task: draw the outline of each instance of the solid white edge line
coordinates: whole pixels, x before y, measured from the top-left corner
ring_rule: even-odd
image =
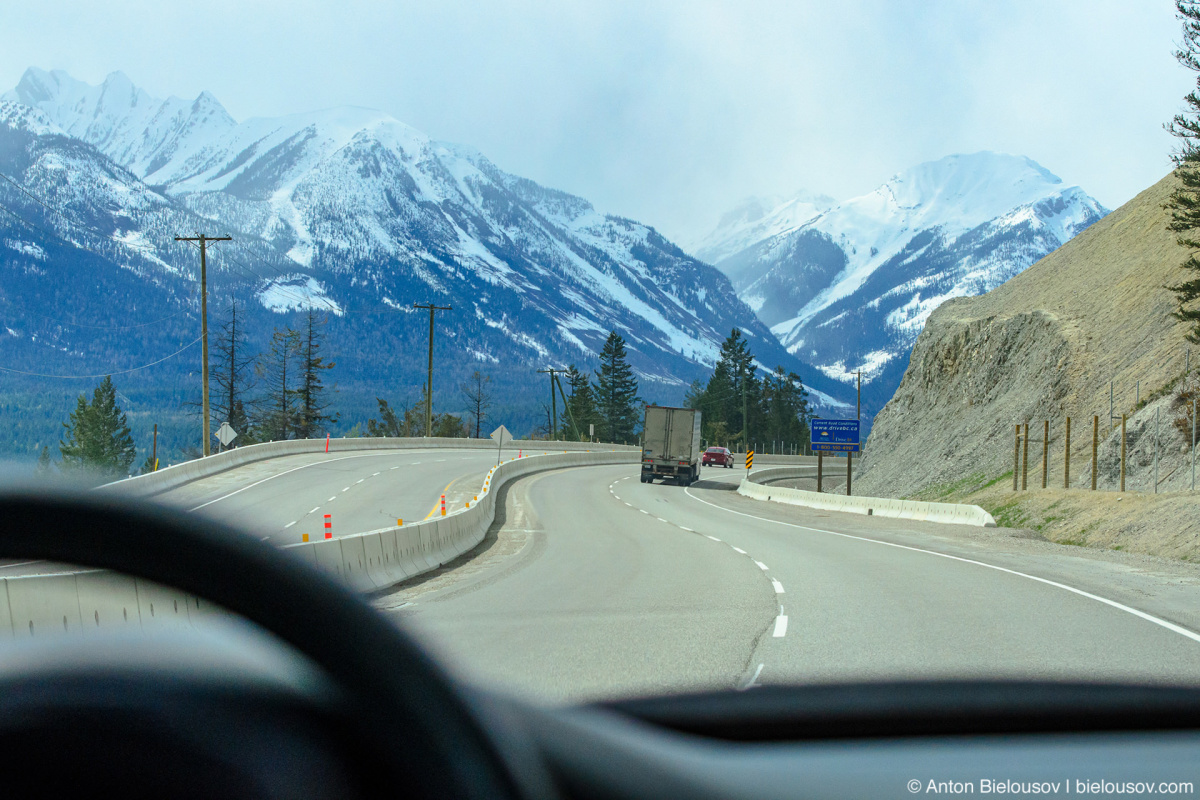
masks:
[[[772,583],[775,591],[777,594],[781,594],[785,593],[784,586],[777,580],[772,578]]]
[[[1109,606],[1157,625],[1200,643],[1200,634],[1142,611],[1120,603],[1065,584],[1018,571],[975,560],[896,543],[764,518],[727,508],[702,499],[692,494],[689,488],[685,488],[685,493],[696,500],[724,511],[765,522],[867,542],[926,554],[983,567],[1024,578],[1067,591]]]
[[[305,464],[274,474],[222,496],[208,501],[186,510],[190,513],[217,502],[221,501],[266,482],[302,469],[352,458],[377,457],[396,454],[383,452],[384,453],[366,453],[349,455]]]
[[[788,617],[781,614],[776,617],[773,635],[774,638],[783,638],[786,634],[788,623]]]
[[[765,664],[760,663],[750,681],[743,686],[737,688],[740,691],[745,691],[754,688],[758,685],[756,682],[762,671]]]

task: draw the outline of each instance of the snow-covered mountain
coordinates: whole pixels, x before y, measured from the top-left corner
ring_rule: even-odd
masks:
[[[29,70],[0,103],[0,167],[64,214],[51,213],[8,185],[0,184],[0,202],[37,223],[42,234],[0,214],[0,238],[43,250],[71,241],[89,249],[74,260],[108,260],[81,273],[61,257],[45,263],[23,255],[8,268],[44,283],[40,290],[61,297],[88,292],[92,274],[113,275],[128,299],[123,314],[151,318],[166,306],[195,313],[195,254],[173,236],[196,231],[234,235],[234,242],[215,249],[212,278],[221,291],[252,298],[267,317],[262,326],[282,324],[290,311],[311,307],[331,312],[330,340],[340,352],[338,380],[344,396],[359,389],[369,407],[382,382],[409,392],[421,383],[426,329],[412,302],[454,304],[438,337],[448,394],[460,373],[489,368],[514,376],[546,364],[591,363],[611,328],[624,334],[647,399],[679,399],[686,384],[711,368],[721,342],[734,327],[744,330],[763,365],[793,368],[817,389],[845,397],[843,388],[789,353],[736,295],[726,275],[686,254],[647,225],[597,212],[587,201],[504,172],[475,150],[436,141],[379,111],[339,108],[279,118],[236,121],[206,92],[191,100],[152,98],[119,72],[93,87],[59,71]],[[49,331],[30,322],[36,316],[21,297],[0,282],[5,324],[18,333],[0,339],[0,346],[38,341],[60,354],[89,354],[71,369],[101,361],[80,330]],[[142,340],[125,338],[124,348],[110,340],[98,349],[138,364],[164,352],[132,352]]]
[[[792,352],[833,378],[850,384],[862,369],[864,389],[878,409],[899,384],[913,344],[932,310],[951,297],[980,295],[1014,276],[1104,216],[1108,211],[1077,186],[1064,186],[1062,180],[1028,158],[988,152],[948,157],[898,173],[872,193],[823,208],[802,197],[769,209],[740,208],[692,250],[729,275],[739,294]]]

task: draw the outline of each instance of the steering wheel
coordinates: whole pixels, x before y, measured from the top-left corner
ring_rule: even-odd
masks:
[[[487,735],[478,714],[417,645],[351,590],[289,554],[214,521],[124,499],[116,500],[93,493],[23,493],[0,496],[0,558],[35,558],[108,569],[182,590],[214,603],[274,634],[319,667],[335,684],[355,733],[354,748],[378,769],[380,794],[446,798],[516,798],[520,795],[512,753],[501,752],[504,736]],[[10,724],[14,708],[0,697],[0,724]]]

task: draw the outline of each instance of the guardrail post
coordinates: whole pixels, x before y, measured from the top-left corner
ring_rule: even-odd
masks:
[[[1098,415],[1094,415],[1093,420],[1092,455],[1091,491],[1095,491],[1097,487],[1098,455]]]

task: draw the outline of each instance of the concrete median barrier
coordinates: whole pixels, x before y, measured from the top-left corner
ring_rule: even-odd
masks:
[[[767,482],[803,477],[811,477],[811,468],[790,467],[761,470],[743,478],[738,489],[739,494],[755,499],[817,509],[930,522],[971,525],[982,527],[996,527],[996,523],[990,514],[978,506],[883,498],[852,496],[822,493],[767,484]]]
[[[508,482],[536,472],[577,466],[638,463],[639,449],[555,443],[562,451],[542,455],[546,443],[538,443],[538,455],[506,460],[493,473],[473,506],[415,524],[317,541],[287,545],[281,548],[363,593],[381,590],[450,562],[479,545],[495,518],[496,492]],[[223,616],[226,612],[202,599],[154,583],[101,570],[81,570],[77,572],[0,578],[0,636],[81,635],[125,626],[146,629],[192,625],[207,617]],[[258,460],[324,449],[324,440],[251,446],[149,475],[100,487],[101,491],[122,491],[134,496],[148,496],[201,477]],[[399,441],[409,447],[458,447],[480,440],[335,440],[329,452],[340,451],[396,448]]]

